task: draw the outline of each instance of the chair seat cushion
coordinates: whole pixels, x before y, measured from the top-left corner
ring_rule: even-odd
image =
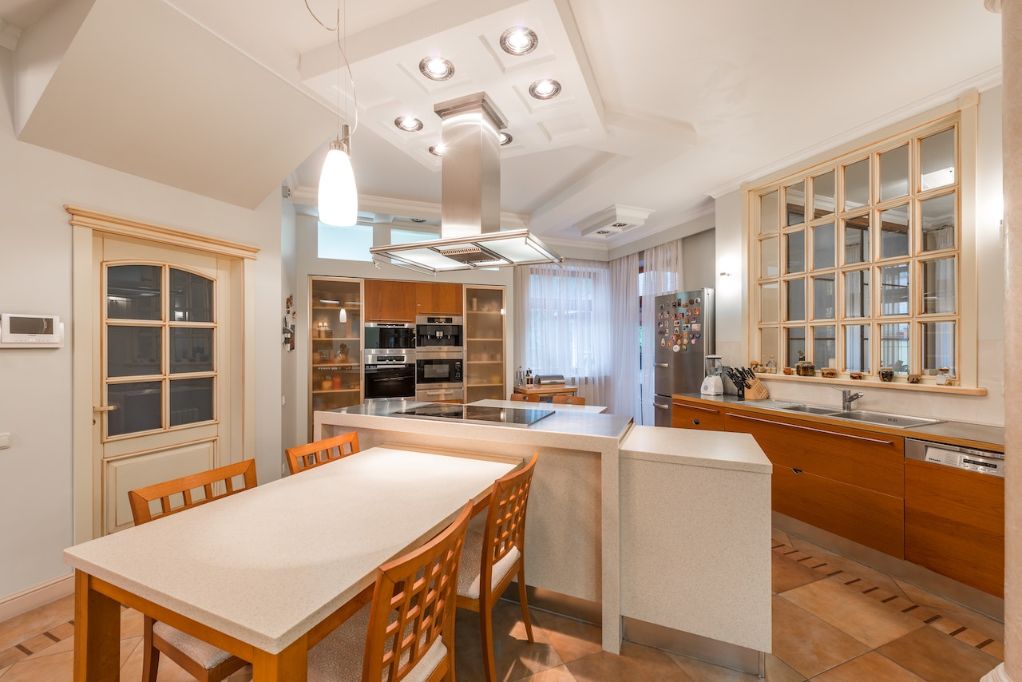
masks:
[[[153,625],[153,634],[159,637],[207,670],[212,669],[231,658],[231,654],[157,620]]]
[[[474,599],[480,599],[481,578],[480,573],[482,551],[484,538],[483,533],[474,528],[470,528],[467,534],[459,566],[458,585],[457,591],[459,596]],[[514,566],[522,554],[517,547],[513,547],[492,567],[491,584],[491,590],[496,588]]]
[[[366,605],[322,640],[309,653],[308,662],[308,682],[361,682],[370,611],[370,605]],[[441,638],[437,638],[416,666],[403,678],[400,682],[425,682],[447,655],[447,649]],[[390,650],[390,642],[388,638],[386,649]]]

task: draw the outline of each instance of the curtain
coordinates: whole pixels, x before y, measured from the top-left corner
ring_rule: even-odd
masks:
[[[610,413],[633,418],[637,423],[641,423],[640,361],[639,348],[639,295],[638,291],[640,257],[637,253],[610,261],[610,298],[612,327],[610,367],[611,373],[608,407]]]
[[[641,299],[641,331],[639,343],[640,348],[641,380],[640,392],[641,410],[636,413],[636,423],[654,425],[654,409],[653,405],[654,385],[655,313],[655,296],[676,291],[682,289],[682,239],[678,240],[648,249],[643,254],[643,271],[639,278],[638,292]]]
[[[523,369],[531,369],[534,374],[563,374],[566,380],[579,386],[578,394],[594,405],[607,405],[609,376],[611,372],[611,336],[612,332],[609,264],[598,262],[569,260],[559,265],[519,266],[515,272],[516,330],[520,343]]]

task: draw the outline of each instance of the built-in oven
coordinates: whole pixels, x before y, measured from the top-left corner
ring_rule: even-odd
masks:
[[[459,316],[416,316],[416,348],[425,349],[435,351],[447,350],[460,352],[463,345],[463,318]]]
[[[416,399],[429,401],[450,400],[460,400],[464,396],[463,360],[461,355],[448,352],[424,351],[419,350],[417,354],[416,365]]]
[[[415,325],[408,323],[387,323],[367,322],[364,327],[365,339],[365,346],[366,350],[381,349],[412,349],[416,348]]]
[[[395,398],[411,398],[416,396],[416,366],[415,352],[399,349],[375,349],[365,351],[364,375],[365,379],[365,400]]]

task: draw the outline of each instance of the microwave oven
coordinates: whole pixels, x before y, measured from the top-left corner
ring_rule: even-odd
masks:
[[[59,316],[51,315],[41,315],[2,313],[0,317],[0,348],[58,348],[63,346],[64,328]]]

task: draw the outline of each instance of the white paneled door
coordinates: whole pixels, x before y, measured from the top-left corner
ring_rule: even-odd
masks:
[[[240,355],[240,329],[235,329],[240,296],[232,296],[231,259],[144,241],[107,236],[95,239],[93,254],[93,279],[99,301],[93,326],[93,454],[94,531],[98,535],[116,531],[132,525],[128,490],[212,468],[241,457],[231,457],[232,415],[240,414],[232,384],[240,381],[240,371],[231,358]]]

